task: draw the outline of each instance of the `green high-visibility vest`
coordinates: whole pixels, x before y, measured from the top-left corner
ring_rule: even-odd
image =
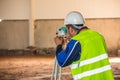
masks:
[[[78,34],[71,39],[76,40],[80,42],[81,46],[81,50],[80,59],[77,61],[72,63],[70,67],[71,67],[71,69],[74,80],[114,80],[113,74],[111,68],[108,58],[106,46],[103,36],[96,32],[89,29],[84,31],[83,31]]]

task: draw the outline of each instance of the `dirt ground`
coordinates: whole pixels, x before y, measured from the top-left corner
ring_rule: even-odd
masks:
[[[0,80],[50,80],[51,78],[52,70],[54,63],[54,59],[53,55],[52,57],[48,56],[50,57],[36,56],[12,56],[10,57],[0,57]],[[115,80],[120,80],[120,62],[111,62],[111,65],[114,72],[115,78]],[[66,67],[62,69],[63,75],[62,80],[72,80],[72,75],[71,77],[70,68],[68,67]],[[114,59],[112,58],[111,58],[109,59]]]

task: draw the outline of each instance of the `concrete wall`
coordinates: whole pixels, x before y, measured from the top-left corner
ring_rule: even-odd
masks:
[[[28,22],[27,20],[17,21],[19,20],[14,21],[16,20],[12,21],[4,21],[0,23],[0,49],[26,49],[24,48],[28,47]],[[108,48],[110,53],[117,53],[119,47],[120,50],[120,19],[120,18],[87,18],[86,21],[86,25],[90,28],[101,33],[105,38],[107,45]],[[55,35],[57,26],[58,27],[61,27],[63,24],[63,19],[40,19],[35,21],[35,46],[38,48],[55,48],[54,38],[56,34]]]
[[[21,20],[17,21],[19,20],[16,20],[12,21],[6,21],[0,22],[0,49],[23,49],[27,47],[28,45],[28,21],[26,20],[19,21]]]
[[[104,36],[109,50],[113,50],[111,51],[118,49],[118,46],[120,46],[120,26],[119,22],[120,24],[120,19],[118,18],[114,19],[116,18],[105,18],[107,19],[100,18],[102,19],[98,18],[94,19],[90,18],[92,19],[86,19],[86,25],[90,28],[101,33]],[[38,47],[42,47],[40,48],[47,47],[55,47],[54,41],[53,39],[55,35],[56,28],[62,26],[63,22],[62,18],[61,20],[37,20],[35,24],[36,24],[35,27],[36,27],[35,30],[35,45]]]
[[[54,40],[53,38],[56,36],[56,31],[57,27],[59,27],[63,26],[63,20],[37,20],[35,23],[35,45],[38,47],[42,48],[46,48],[55,47]]]

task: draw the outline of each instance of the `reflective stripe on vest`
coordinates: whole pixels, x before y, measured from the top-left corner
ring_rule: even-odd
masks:
[[[95,69],[81,73],[73,76],[74,80],[77,80],[87,76],[89,76],[103,72],[111,69],[110,65],[106,65],[108,66],[105,66]]]
[[[108,56],[105,52],[105,54],[102,54],[93,58],[88,59],[80,62],[80,66],[77,62],[77,64],[73,64],[70,66],[72,70],[73,69],[74,69],[82,66],[96,62],[101,61],[99,60],[103,60],[109,57]]]

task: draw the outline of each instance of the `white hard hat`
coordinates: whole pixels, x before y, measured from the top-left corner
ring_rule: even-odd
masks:
[[[76,24],[77,25],[83,25],[85,22],[84,18],[83,18],[82,14],[76,11],[71,11],[73,12],[68,13],[64,21],[64,25],[72,25],[77,28]],[[83,26],[79,26],[81,27]]]

